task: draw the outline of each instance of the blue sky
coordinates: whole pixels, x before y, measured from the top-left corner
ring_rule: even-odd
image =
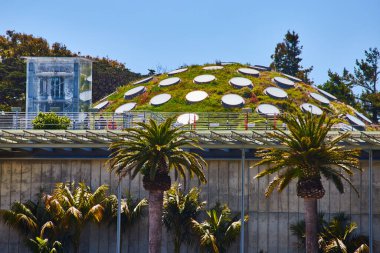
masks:
[[[127,67],[136,72],[146,73],[148,68],[155,69],[159,66],[170,71],[183,64],[201,64],[218,60],[267,65],[271,62],[270,56],[273,52],[276,44],[282,40],[287,30],[295,30],[299,35],[303,46],[302,63],[305,67],[313,65],[312,79],[318,84],[326,81],[328,68],[341,72],[344,66],[353,71],[355,59],[364,57],[364,50],[370,47],[380,47],[380,0],[319,0],[258,1],[232,0],[228,1],[194,0],[189,1],[173,0],[106,1],[94,0],[38,1],[3,0],[1,4],[0,21],[0,34],[10,29],[43,37],[52,43],[57,41],[63,43],[73,51],[96,56],[107,56],[125,63]]]

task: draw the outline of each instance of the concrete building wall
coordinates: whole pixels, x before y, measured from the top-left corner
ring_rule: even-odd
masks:
[[[254,161],[247,161],[245,165],[245,190],[244,195],[246,206],[246,213],[250,216],[249,221],[246,225],[245,252],[299,252],[295,247],[296,240],[289,231],[289,225],[303,218],[303,201],[296,198],[296,189],[294,184],[279,195],[276,191],[269,200],[264,197],[265,188],[270,179],[269,177],[258,180],[252,178],[263,168],[250,168]],[[42,190],[50,192],[56,182],[84,181],[94,189],[102,184],[108,184],[112,193],[116,193],[117,179],[105,169],[104,164],[105,160],[0,160],[0,209],[8,209],[13,201],[25,201],[31,199],[36,199],[36,195]],[[208,184],[202,186],[202,198],[208,202],[207,207],[213,206],[216,202],[227,203],[233,212],[240,212],[241,196],[241,162],[230,160],[209,160],[209,168],[206,172]],[[362,165],[364,172],[353,177],[353,181],[359,192],[359,196],[346,185],[346,193],[340,195],[332,184],[325,182],[326,194],[319,204],[319,208],[328,217],[338,212],[344,212],[352,217],[357,223],[361,232],[368,235],[368,169],[367,162],[363,161]],[[81,252],[95,253],[116,252],[116,227],[90,225],[83,233]],[[146,214],[143,219],[131,229],[129,234],[122,234],[122,252],[147,252],[148,234],[148,220]],[[15,232],[0,222],[0,252],[4,253],[27,252],[22,242]],[[380,162],[374,162],[374,183],[373,187],[374,199],[373,205],[374,211],[374,239],[380,242]],[[144,198],[148,193],[143,189],[140,176],[134,180],[126,179],[122,181],[123,192],[129,190],[134,197]],[[164,228],[164,236],[162,246],[164,252],[172,252],[171,240],[167,236]],[[187,181],[188,187],[198,186],[197,180]],[[230,248],[229,252],[238,252],[239,247],[237,243]],[[198,252],[198,249],[188,249],[184,247],[182,252]]]

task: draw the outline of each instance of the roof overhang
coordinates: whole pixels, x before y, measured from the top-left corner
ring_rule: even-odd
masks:
[[[125,131],[113,130],[0,130],[0,149],[24,148],[52,148],[57,149],[80,148],[107,148],[111,142],[122,139],[125,135]],[[246,131],[240,130],[217,130],[213,131],[205,130],[200,131],[194,131],[187,134],[198,140],[199,144],[202,148],[223,149],[248,149],[269,148],[273,147],[282,148],[281,144],[267,136],[267,133],[275,130]],[[380,131],[366,131],[366,132],[354,131],[339,144],[348,148],[356,148],[362,150],[380,150]],[[326,138],[333,138],[344,133],[336,131],[331,131]]]

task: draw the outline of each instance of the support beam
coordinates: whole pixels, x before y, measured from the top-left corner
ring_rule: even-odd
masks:
[[[245,225],[244,220],[245,212],[244,193],[244,188],[245,176],[244,178],[245,172],[244,174],[245,167],[244,169],[245,163],[245,150],[243,147],[242,151],[241,164],[241,219],[240,242],[240,253],[244,253],[244,235]]]
[[[121,245],[121,178],[119,178],[118,186],[117,190],[118,198],[118,202],[117,219],[117,240],[116,253],[120,253]]]
[[[370,251],[371,253],[374,252],[373,249],[373,152],[371,148],[369,151],[369,165],[368,169],[369,177],[369,197],[368,195],[369,201],[369,245]]]

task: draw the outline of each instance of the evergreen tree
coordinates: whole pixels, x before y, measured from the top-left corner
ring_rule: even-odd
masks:
[[[337,97],[337,100],[345,103],[359,110],[361,109],[361,105],[357,100],[352,90],[354,84],[353,79],[353,75],[345,68],[344,68],[341,76],[337,72],[333,72],[330,70],[328,70],[328,75],[329,79],[323,84],[318,87],[328,92]]]
[[[365,109],[372,114],[372,118],[373,122],[378,122],[378,116],[380,108],[380,95],[377,89],[377,84],[379,80],[380,70],[380,51],[376,48],[369,48],[369,51],[365,50],[365,59],[356,60],[356,66],[354,71],[355,75],[354,81],[355,85],[364,88],[360,98],[362,101]]]
[[[292,32],[288,31],[285,35],[284,41],[276,45],[275,52],[271,57],[273,60],[271,67],[275,69],[276,71],[280,72],[301,78],[306,82],[311,83],[309,77],[309,73],[312,71],[313,67],[305,69],[300,65],[302,59],[300,56],[302,52],[303,46],[299,45],[300,41],[299,39],[299,35],[293,31]]]

